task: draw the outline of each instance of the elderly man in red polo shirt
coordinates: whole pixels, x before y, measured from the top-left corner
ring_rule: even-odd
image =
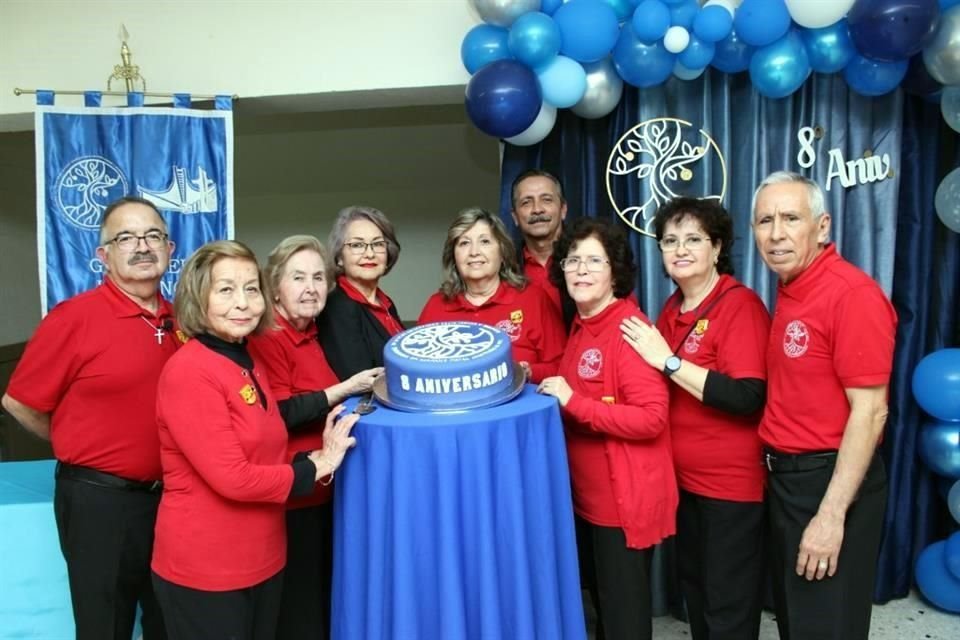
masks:
[[[145,640],[165,638],[165,628],[151,587],[150,570],[154,526],[161,492],[161,468],[155,401],[160,370],[177,348],[170,305],[157,291],[175,245],[168,238],[166,224],[153,203],[137,198],[124,198],[107,206],[102,219],[97,254],[107,273],[101,285],[57,305],[39,324],[14,372],[1,404],[28,430],[51,442],[58,461],[54,507],[62,551],[66,561],[78,640],[130,639],[138,601],[143,609],[142,624]]]
[[[868,640],[873,587],[887,493],[885,470],[877,450],[887,415],[887,392],[893,357],[896,317],[891,303],[872,279],[840,256],[834,244],[828,241],[831,219],[824,209],[824,194],[818,184],[798,174],[777,171],[766,178],[754,193],[753,225],[757,247],[764,261],[780,279],[767,353],[768,377],[767,402],[759,429],[768,476],[768,498],[775,599],[780,637],[786,640]]]

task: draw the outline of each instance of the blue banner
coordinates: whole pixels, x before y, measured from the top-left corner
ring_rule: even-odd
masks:
[[[162,213],[176,247],[167,273],[161,283],[161,293],[172,300],[181,265],[198,247],[211,240],[233,238],[233,129],[231,110],[208,111],[162,107],[92,108],[37,106],[36,127],[38,247],[42,310],[44,314],[61,301],[101,283],[104,269],[94,253],[99,243],[99,226],[107,204],[127,194],[152,201]]]

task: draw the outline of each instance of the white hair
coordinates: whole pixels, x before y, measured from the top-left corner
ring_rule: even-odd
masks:
[[[751,216],[755,215],[758,196],[761,190],[768,186],[776,184],[797,183],[806,186],[808,194],[808,205],[814,219],[819,218],[825,211],[825,198],[824,193],[820,185],[812,180],[797,173],[788,171],[777,171],[768,175],[760,184],[754,192],[751,205]]]

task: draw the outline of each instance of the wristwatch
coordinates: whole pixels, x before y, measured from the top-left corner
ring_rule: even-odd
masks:
[[[670,376],[677,371],[680,367],[682,362],[680,358],[676,355],[672,355],[666,359],[664,369],[663,367],[663,372],[666,376]]]

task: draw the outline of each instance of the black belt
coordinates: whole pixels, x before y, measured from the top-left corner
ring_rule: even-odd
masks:
[[[816,470],[831,465],[836,461],[837,451],[825,451],[797,454],[788,454],[764,447],[763,452],[763,465],[771,472],[794,472]]]
[[[161,480],[149,481],[143,481],[131,480],[103,472],[87,467],[58,462],[56,466],[56,476],[103,487],[133,491],[140,491],[152,493],[158,493],[163,489]]]

